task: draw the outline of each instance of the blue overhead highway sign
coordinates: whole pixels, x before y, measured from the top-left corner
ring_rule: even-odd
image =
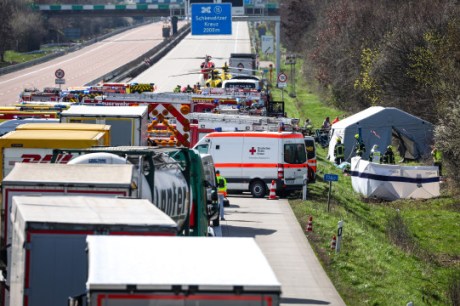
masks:
[[[209,4],[211,3],[198,3],[191,5],[192,21],[191,25],[192,29],[192,35],[232,35],[232,7],[231,3]]]

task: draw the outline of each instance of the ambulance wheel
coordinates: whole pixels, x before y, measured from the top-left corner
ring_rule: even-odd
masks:
[[[253,182],[252,182],[250,186],[250,191],[253,197],[256,198],[263,198],[266,194],[266,185],[263,181],[257,180]]]

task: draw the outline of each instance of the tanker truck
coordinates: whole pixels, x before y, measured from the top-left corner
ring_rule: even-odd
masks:
[[[123,164],[130,163],[136,166],[138,173],[137,187],[141,198],[149,200],[174,220],[178,225],[180,235],[191,236],[208,236],[209,219],[217,209],[217,199],[208,205],[206,188],[213,184],[206,180],[200,154],[193,149],[172,147],[141,147],[124,146],[120,147],[102,147],[90,149],[75,149],[64,150],[58,149],[54,150],[52,162],[63,154],[71,154],[76,157],[69,162],[69,164],[87,163],[92,164]]]

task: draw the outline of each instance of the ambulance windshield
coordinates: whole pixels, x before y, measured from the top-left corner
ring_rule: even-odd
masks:
[[[306,162],[306,153],[305,146],[306,145],[297,143],[298,144],[285,144],[284,147],[284,162],[291,164],[301,164]]]

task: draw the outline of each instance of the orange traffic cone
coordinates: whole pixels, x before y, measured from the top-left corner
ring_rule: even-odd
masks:
[[[312,216],[310,216],[309,219],[306,229],[307,232],[311,232],[313,231],[312,226]]]
[[[335,234],[332,238],[331,245],[331,250],[335,250],[336,248],[336,237]]]
[[[275,180],[272,180],[271,187],[270,186],[270,191],[269,195],[268,200],[276,200],[279,198],[276,195],[276,191],[275,191],[276,189]]]

